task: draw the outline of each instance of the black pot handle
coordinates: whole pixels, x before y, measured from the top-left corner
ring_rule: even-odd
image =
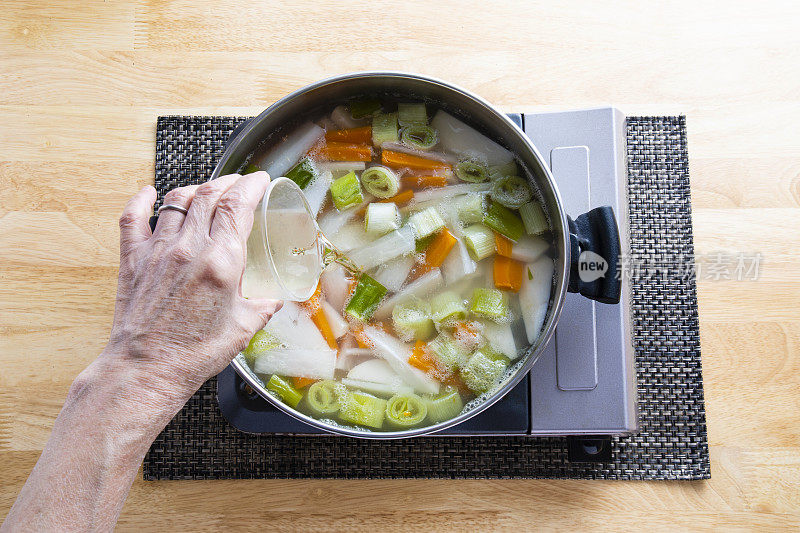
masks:
[[[570,273],[568,291],[579,293],[584,296],[602,303],[613,304],[619,303],[621,292],[621,277],[618,270],[621,251],[621,245],[618,227],[612,206],[601,206],[579,216],[574,220],[568,216],[571,253]]]

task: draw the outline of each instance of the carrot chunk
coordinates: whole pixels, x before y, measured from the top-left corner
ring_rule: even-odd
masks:
[[[447,176],[411,176],[407,175],[402,177],[401,181],[404,186],[418,189],[430,187],[443,187],[447,185],[448,181]]]
[[[498,255],[510,258],[512,253],[513,241],[499,233],[495,232],[495,239],[496,251]]]
[[[326,142],[336,142],[356,144],[362,144],[371,143],[372,139],[372,129],[370,125],[362,127],[329,131],[325,135]]]
[[[523,270],[524,266],[523,263],[501,255],[497,255],[494,259],[494,266],[493,273],[495,288],[516,292],[520,290],[522,283]]]
[[[319,149],[319,156],[327,160],[334,161],[363,161],[367,162],[372,160],[372,149],[369,145],[363,144],[357,144],[338,142],[328,142]]]
[[[388,167],[397,168],[402,168],[404,167],[412,169],[433,171],[436,170],[451,170],[451,166],[440,161],[428,159],[414,155],[387,150],[383,150],[381,156],[382,163]]]

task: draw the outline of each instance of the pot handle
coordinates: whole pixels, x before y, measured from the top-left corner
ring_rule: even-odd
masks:
[[[568,291],[579,293],[584,296],[602,303],[613,304],[619,303],[621,292],[621,277],[618,270],[621,251],[621,242],[614,212],[612,206],[601,206],[593,209],[579,216],[574,220],[568,216],[571,256]]]

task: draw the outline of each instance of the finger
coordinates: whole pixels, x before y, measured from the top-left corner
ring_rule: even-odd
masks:
[[[157,236],[162,235],[169,235],[177,233],[183,225],[186,215],[178,211],[170,209],[165,209],[159,213],[157,226],[153,234]],[[162,205],[174,205],[188,210],[199,186],[197,184],[173,189],[165,195]]]
[[[238,174],[229,174],[231,175],[222,176],[202,184],[197,188],[188,213],[183,224],[183,231],[201,231],[206,235],[210,234],[210,229],[217,203],[221,197],[241,176]]]
[[[120,250],[122,254],[129,252],[131,248],[137,244],[146,240],[152,236],[148,221],[154,205],[157,195],[155,188],[149,185],[143,188],[129,200],[124,208],[119,220],[120,232]]]
[[[270,180],[268,174],[262,170],[241,177],[221,196],[217,204],[211,227],[211,236],[215,241],[227,242],[235,238],[242,246],[246,246],[246,241],[252,227],[254,210],[264,195]]]
[[[263,299],[242,299],[241,311],[241,319],[251,336],[264,327],[271,318],[283,305],[283,301],[279,300]]]

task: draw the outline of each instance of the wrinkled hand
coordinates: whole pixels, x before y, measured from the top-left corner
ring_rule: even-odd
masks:
[[[249,300],[242,297],[240,289],[246,254],[246,241],[252,226],[254,209],[264,194],[270,177],[263,171],[244,176],[228,175],[203,184],[178,188],[168,192],[163,202],[188,208],[186,216],[175,210],[163,210],[153,233],[147,223],[156,198],[156,191],[151,187],[144,188],[128,202],[120,219],[120,268],[114,321],[105,358],[123,366],[129,377],[151,391],[160,391],[168,399],[173,399],[180,405],[210,377],[220,372],[280,306],[280,302],[269,300]]]

